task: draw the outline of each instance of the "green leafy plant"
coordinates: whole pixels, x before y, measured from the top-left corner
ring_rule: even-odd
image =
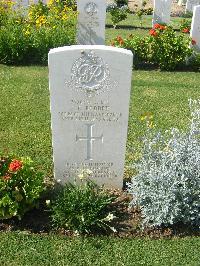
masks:
[[[135,13],[138,17],[140,22],[140,26],[142,26],[142,21],[143,15],[148,15],[151,9],[145,9],[145,7],[147,4],[147,2],[146,1],[142,1],[141,9],[140,7],[139,9],[137,5],[136,4],[137,8],[135,12]]]
[[[191,40],[191,38],[184,34],[177,34],[172,27],[164,25],[155,24],[153,28],[149,32],[150,36],[140,37],[130,35],[127,39],[123,39],[123,41],[117,37],[112,43],[112,45],[132,50],[135,56],[135,64],[150,64],[158,67],[162,70],[171,70],[180,69],[186,67],[188,61],[187,59],[194,55],[194,51],[193,47],[196,43],[195,40]]]
[[[26,212],[36,206],[36,205],[41,193],[44,191],[44,182],[42,174],[37,172],[33,167],[33,163],[30,158],[17,158],[10,156],[1,156],[0,159],[0,218],[5,219],[10,218],[15,216],[20,219]]]
[[[52,214],[51,213],[52,221],[53,225],[57,228],[64,228],[75,232],[82,233],[89,233],[98,230],[111,230],[115,231],[115,229],[111,227],[110,223],[114,217],[109,211],[108,207],[113,202],[114,198],[106,192],[103,188],[98,186],[88,178],[88,170],[84,170],[84,172],[79,176],[81,180],[79,184],[75,181],[75,184],[69,183],[59,189],[57,194],[55,200],[53,200],[50,206]]]
[[[129,12],[129,8],[126,6],[124,6],[118,7],[117,4],[113,3],[113,4],[108,5],[107,10],[111,15],[111,20],[114,28],[116,28],[119,22],[120,22],[126,19]]]
[[[125,6],[123,5],[128,5],[128,0],[114,0],[114,1],[118,7]]]
[[[16,11],[10,8],[6,20],[1,20],[0,33],[0,62],[7,64],[35,64],[33,63],[47,64],[48,51],[52,48],[67,45],[75,44],[76,21],[77,13],[72,7],[67,5],[67,2],[63,2],[60,0],[51,0],[48,5],[44,5],[41,1],[37,4],[30,6],[26,11],[18,9]],[[5,12],[4,8],[0,6],[0,13],[4,14]]]
[[[183,19],[181,22],[180,26],[180,30],[184,33],[190,33],[191,25],[191,21],[186,19]]]

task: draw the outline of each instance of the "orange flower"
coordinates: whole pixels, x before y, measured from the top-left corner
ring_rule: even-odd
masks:
[[[196,45],[196,41],[192,39],[191,41],[192,45]]]
[[[189,33],[190,29],[189,31],[189,28],[185,28],[181,31],[184,33]]]
[[[160,30],[165,30],[167,27],[168,26],[160,25]]]
[[[22,168],[22,162],[18,160],[14,159],[10,164],[9,167],[9,171],[14,172],[16,172]]]
[[[158,34],[155,29],[151,29],[149,32],[151,36],[152,36],[156,37]]]
[[[124,43],[124,41],[122,37],[120,36],[119,36],[115,39],[120,43],[118,44],[123,45]]]

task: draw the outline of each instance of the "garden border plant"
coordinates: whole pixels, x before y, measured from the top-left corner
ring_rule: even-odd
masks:
[[[61,229],[70,230],[75,233],[82,234],[87,234],[97,232],[116,232],[115,228],[112,225],[112,220],[116,217],[110,211],[111,207],[111,203],[113,203],[115,196],[110,194],[103,186],[98,186],[95,182],[91,180],[92,176],[92,171],[88,169],[83,169],[82,171],[74,181],[74,183],[69,182],[64,185],[55,184],[55,192],[54,199],[48,201],[48,205],[50,208],[52,223],[53,227],[57,229]]]
[[[134,55],[134,63],[135,67],[147,65],[158,67],[162,70],[166,70],[170,71],[182,69],[191,69],[198,70],[200,67],[200,55],[196,53],[193,48],[196,44],[196,41],[191,39],[189,36],[184,33],[176,33],[174,29],[170,26],[163,25],[159,24],[155,24],[153,28],[149,32],[149,36],[141,37],[130,35],[125,40],[119,36],[114,39],[111,43],[111,45],[128,49],[132,51]]]
[[[33,161],[29,158],[24,158],[26,157],[19,158],[15,156],[1,156],[0,159],[0,219],[7,219],[13,217],[18,217],[20,220],[28,210],[32,209],[37,206],[41,193],[45,191],[44,179],[42,173],[38,172],[34,169]]]
[[[12,7],[13,4],[9,2],[6,4],[0,2],[0,63],[11,64],[47,64],[48,53],[51,48],[75,44],[77,13],[72,5],[71,1],[52,0],[45,6],[40,0],[38,4],[32,5],[25,10],[23,8],[14,10]]]

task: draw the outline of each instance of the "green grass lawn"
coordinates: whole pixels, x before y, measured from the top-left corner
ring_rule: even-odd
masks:
[[[196,266],[200,265],[200,239],[195,237],[169,240],[125,239],[113,238],[70,238],[58,236],[28,235],[23,232],[15,232],[5,233],[1,232],[0,237],[0,266],[25,265],[163,265],[192,265]],[[43,170],[44,174],[52,177],[52,155],[50,121],[49,95],[48,84],[48,67],[33,66],[27,67],[13,67],[0,65],[0,86],[1,90],[0,105],[0,149],[3,153],[7,152],[32,157],[39,169]],[[145,127],[140,118],[144,112],[151,112],[154,116],[154,121],[158,130],[165,130],[171,127],[178,127],[185,131],[189,122],[190,113],[188,106],[188,98],[200,99],[200,73],[188,72],[163,72],[152,70],[146,71],[134,70],[131,94],[127,149],[126,166],[130,165],[135,154],[141,146],[141,138],[145,132]],[[107,44],[114,37],[120,35],[124,37],[131,33],[141,35],[148,34],[148,30],[138,28],[139,22],[135,16],[129,15],[128,20],[123,25],[134,25],[134,27],[117,29],[107,28],[106,33]],[[151,27],[151,17],[144,17],[144,27]],[[173,22],[177,26],[181,18],[175,18]],[[106,24],[110,24],[109,16]]]
[[[112,26],[112,23],[110,18],[110,14],[108,14],[107,17],[106,23],[107,27],[106,32],[106,39],[107,45],[109,45],[111,40],[115,38],[115,37],[119,35],[124,38],[131,34],[139,36],[149,35],[148,34],[149,29],[152,27],[152,17],[151,15],[147,15],[143,16],[142,21],[142,29],[140,25],[140,21],[138,18],[135,14],[129,14],[126,20],[119,23],[117,28],[115,30]],[[181,21],[185,18],[181,17],[173,17],[172,16],[170,25],[174,27],[175,29],[179,29],[180,27]],[[190,20],[192,19],[188,19],[186,20]]]
[[[149,266],[158,265],[167,266],[171,265],[178,266],[198,266],[200,262],[199,254],[200,250],[200,239],[196,238],[189,238],[168,240],[128,239],[98,238],[81,238],[77,237],[72,239],[58,236],[48,236],[26,235],[22,233],[2,233],[0,236],[0,266],[29,266],[48,265],[69,266],[73,265],[77,266],[81,265],[84,266],[95,265],[108,266],[124,265],[129,266],[142,265]]]

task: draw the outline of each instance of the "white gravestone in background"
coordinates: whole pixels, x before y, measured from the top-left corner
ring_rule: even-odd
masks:
[[[170,23],[170,16],[171,12],[172,0],[154,0],[153,10],[154,8],[153,15],[153,25],[157,23],[163,23],[167,24]]]
[[[194,8],[192,21],[190,35],[192,39],[196,41],[196,43],[197,44],[193,45],[193,47],[196,51],[200,52],[200,5],[196,6]]]
[[[186,5],[186,11],[193,12],[195,6],[200,5],[200,0],[187,0]]]
[[[49,55],[49,68],[50,90],[53,146],[54,168],[55,179],[59,180],[63,183],[69,181],[73,181],[82,170],[90,169],[92,173],[91,177],[100,185],[104,184],[108,187],[122,188],[124,164],[126,145],[128,118],[133,56],[132,52],[124,49],[98,45],[94,46],[90,45],[84,46],[76,46],[57,48],[50,50]]]
[[[105,30],[106,8],[106,0],[78,0],[77,3],[78,16],[77,35],[77,43],[83,45],[104,45],[105,43]]]

